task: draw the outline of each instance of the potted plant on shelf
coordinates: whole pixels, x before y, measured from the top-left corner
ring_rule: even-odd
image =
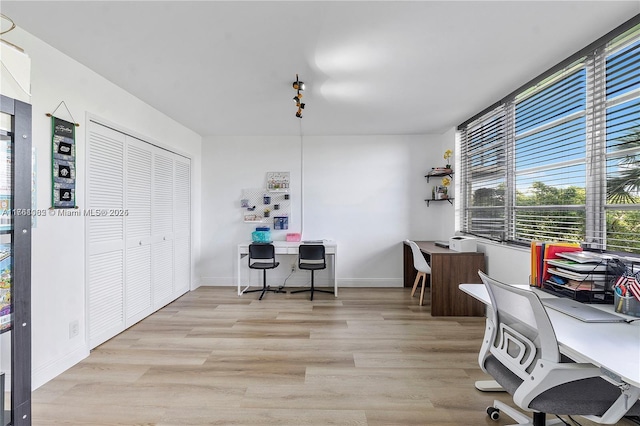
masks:
[[[270,217],[270,208],[269,210],[268,208],[264,210],[264,217],[267,218],[265,217]]]
[[[448,187],[451,182],[451,181],[448,177],[444,177],[443,176],[442,181],[443,186],[441,187],[442,189],[442,194],[441,199],[447,199],[448,197]]]
[[[447,164],[446,165],[445,167],[446,171],[450,172],[451,170],[451,166],[450,161],[449,161],[452,155],[452,150],[448,149],[447,149],[444,154],[443,158],[445,159]]]

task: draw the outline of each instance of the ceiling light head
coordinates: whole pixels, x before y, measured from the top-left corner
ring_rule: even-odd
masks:
[[[305,108],[305,104],[301,102],[302,97],[303,99],[303,94],[301,93],[305,88],[304,82],[300,81],[296,73],[296,78],[293,83],[293,87],[296,91],[296,96],[292,97],[295,103],[297,108],[296,117],[301,119],[303,116],[301,111]]]

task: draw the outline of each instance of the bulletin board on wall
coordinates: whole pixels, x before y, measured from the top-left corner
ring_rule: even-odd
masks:
[[[266,175],[265,187],[257,188],[243,188],[240,203],[242,211],[242,218],[245,223],[257,223],[270,226],[274,230],[287,230],[289,226],[290,212],[291,211],[289,190],[290,182],[290,176],[289,172],[268,172]]]

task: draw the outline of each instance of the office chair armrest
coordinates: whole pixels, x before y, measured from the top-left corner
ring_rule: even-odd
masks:
[[[563,384],[587,378],[600,377],[602,373],[599,367],[589,363],[558,363],[546,360],[537,360],[529,378],[524,380],[513,395],[513,399],[516,404],[521,407],[528,407],[533,399],[542,393],[550,389]]]

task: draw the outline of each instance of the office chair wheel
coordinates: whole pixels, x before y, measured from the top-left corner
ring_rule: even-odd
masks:
[[[491,406],[489,407],[487,407],[486,411],[488,415],[492,420],[496,421],[499,419],[500,415],[500,410]]]

